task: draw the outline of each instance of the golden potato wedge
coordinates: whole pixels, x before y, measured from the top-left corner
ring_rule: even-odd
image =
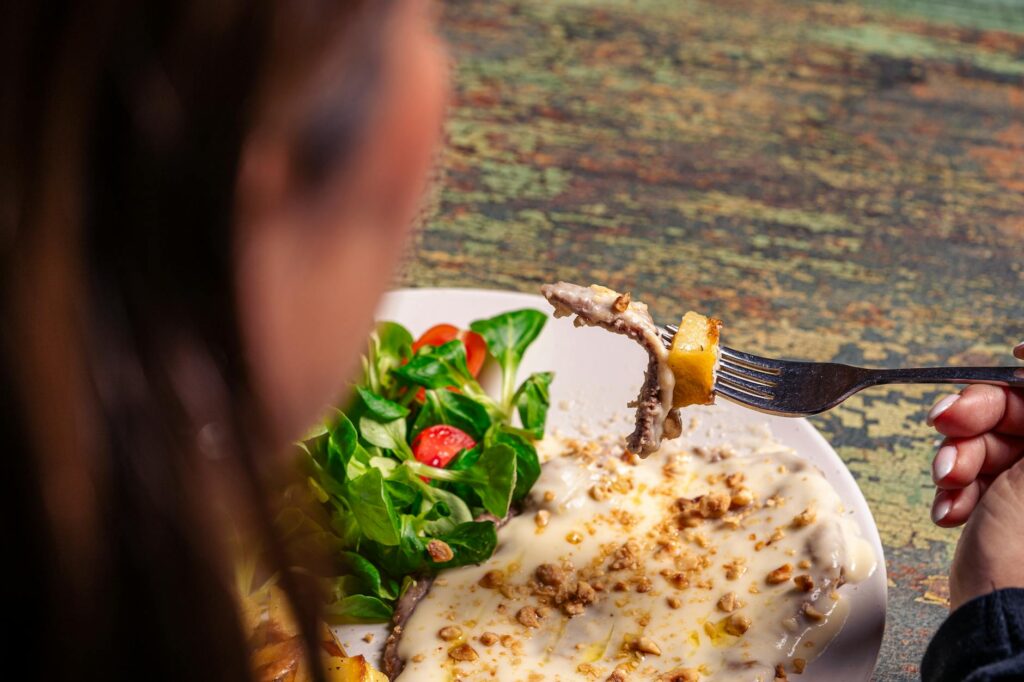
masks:
[[[673,397],[673,407],[682,407],[695,404],[710,404],[714,402],[713,388],[719,357],[718,343],[721,321],[689,310],[683,317],[672,342],[668,362],[676,381]]]
[[[386,675],[376,670],[366,662],[363,656],[355,656],[344,658],[330,658],[325,661],[325,668],[328,680],[332,682],[388,682]]]

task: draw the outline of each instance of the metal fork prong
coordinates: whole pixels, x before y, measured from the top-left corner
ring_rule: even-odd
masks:
[[[782,366],[780,362],[767,358],[737,351],[731,348],[722,345],[720,348],[721,357],[732,361],[740,365],[744,365],[764,372],[779,375],[782,370]]]
[[[771,409],[771,400],[755,396],[739,390],[727,385],[716,383],[715,393],[734,402],[754,408],[767,411]]]
[[[740,377],[725,373],[719,372],[716,378],[715,383],[716,390],[720,387],[729,387],[748,394],[754,397],[770,400],[774,397],[771,388],[763,385],[754,383]]]
[[[739,365],[728,359],[721,358],[717,368],[721,372],[726,372],[766,386],[773,386],[777,384],[780,378],[780,374],[770,373],[763,370],[745,365]]]

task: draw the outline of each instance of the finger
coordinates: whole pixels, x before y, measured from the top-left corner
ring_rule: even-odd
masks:
[[[977,479],[969,485],[959,490],[939,490],[934,498],[931,515],[933,522],[938,526],[946,528],[958,526],[966,522],[975,508],[990,483],[988,479]]]
[[[988,432],[972,438],[947,438],[938,449],[932,464],[933,480],[939,488],[951,490],[965,487],[981,475],[994,477],[1015,464],[1024,454],[1024,438],[1012,437],[992,432]]]
[[[1021,389],[1003,388],[1005,396],[1005,409],[1003,417],[993,429],[999,433],[1012,436],[1024,436],[1024,393]]]
[[[944,435],[955,437],[972,437],[991,430],[1002,420],[1006,406],[1006,392],[1000,387],[985,385],[971,385],[958,394],[953,394],[940,399],[928,413],[927,422]]]
[[[1013,350],[1013,356],[1019,359],[1024,360],[1024,343],[1019,343]]]

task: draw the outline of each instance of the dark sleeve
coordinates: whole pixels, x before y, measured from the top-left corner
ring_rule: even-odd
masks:
[[[922,681],[927,682],[979,682],[1024,680],[1024,589],[1013,588],[999,590],[972,600],[955,610],[942,625],[928,646],[922,664]]]

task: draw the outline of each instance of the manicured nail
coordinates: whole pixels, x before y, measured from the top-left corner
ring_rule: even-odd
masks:
[[[933,425],[936,419],[957,401],[961,395],[958,394],[951,394],[944,397],[934,404],[927,416],[926,421],[929,426]]]
[[[1013,350],[1013,356],[1019,359],[1024,360],[1024,343],[1019,343]]]
[[[933,480],[937,483],[947,477],[952,471],[956,463],[957,451],[956,447],[952,445],[945,445],[939,449],[935,456],[933,463]]]
[[[940,491],[936,496],[933,503],[931,514],[932,521],[937,524],[941,522],[948,514],[951,508],[952,503],[948,496],[944,491]]]

